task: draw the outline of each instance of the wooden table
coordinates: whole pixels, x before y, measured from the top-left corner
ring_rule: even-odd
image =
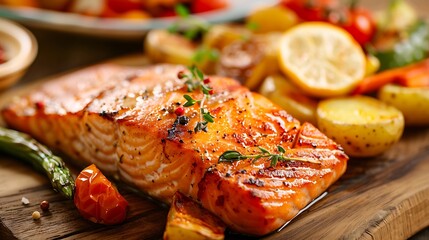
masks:
[[[143,52],[143,39],[130,41],[105,39],[53,32],[45,30],[31,28],[39,43],[39,54],[34,63],[18,85],[29,83],[37,79],[72,69],[85,66],[119,56]],[[0,181],[4,187],[0,187],[0,204],[6,204],[17,205],[12,201],[20,201],[20,196],[25,195],[26,191],[36,191],[38,195],[36,195],[37,199],[48,198],[53,199],[58,207],[51,212],[53,221],[58,221],[58,225],[43,231],[56,231],[59,237],[61,231],[68,230],[66,225],[62,224],[60,220],[55,220],[55,216],[60,215],[62,211],[72,211],[69,204],[65,203],[52,192],[44,178],[31,170],[28,166],[15,162],[10,159],[0,161]],[[388,158],[370,162],[352,162],[349,167],[356,169],[348,173],[342,181],[350,187],[360,187],[356,185],[359,181],[364,182],[362,177],[376,177],[376,173],[368,173],[368,175],[358,176],[357,174],[363,174],[368,167],[378,170],[382,167],[393,167],[397,174],[405,173],[407,164],[392,163]],[[133,226],[140,229],[139,233],[145,232],[149,228],[155,229],[159,232],[165,218],[166,210],[152,211],[152,209],[159,209],[158,206],[149,204],[149,208],[135,210],[132,217],[136,218],[143,213],[148,213],[148,218],[157,219],[162,223],[147,225],[151,222],[144,219],[134,222]],[[420,153],[409,157],[413,159],[413,164],[418,164],[429,161],[429,153],[426,146]],[[419,11],[423,13],[429,13],[429,5],[426,0],[408,0],[419,7]],[[76,226],[80,229],[87,229],[94,228],[100,232],[104,232],[103,236],[107,239],[110,233],[109,229],[91,224],[87,226]],[[386,1],[363,0],[364,4],[374,9],[379,9],[386,5]],[[6,225],[11,223],[6,220],[0,224],[0,240],[11,236]],[[412,129],[414,135],[408,135],[410,142],[416,136],[422,141],[429,141],[426,135],[421,133],[419,129]],[[429,227],[410,238],[416,240],[429,239]],[[308,215],[317,214],[323,217],[324,204],[316,205]],[[340,184],[333,186],[334,195],[342,191],[347,192],[352,190],[345,187]],[[142,201],[138,195],[127,192],[127,197],[136,204]],[[11,213],[0,207],[0,220]],[[87,236],[84,230],[68,237],[83,237]],[[72,222],[79,217],[75,212],[67,215]],[[413,147],[404,143],[398,146],[404,151]],[[342,207],[346,207],[335,201],[323,200],[323,202],[330,204],[337,204]],[[37,239],[43,239],[44,234],[40,231],[40,235],[31,236]],[[292,224],[291,231],[298,233],[307,229],[294,229]],[[127,229],[116,228],[115,231],[129,232]],[[306,220],[306,215],[297,219],[302,222]],[[400,192],[395,194],[406,194],[406,188]],[[24,183],[26,187],[25,191],[20,188]],[[320,224],[314,224],[314,220],[307,220],[316,226]],[[16,222],[20,226],[27,226],[23,223]],[[160,235],[154,235],[147,238],[156,238]],[[307,224],[308,230],[312,230],[311,226]],[[18,235],[24,238],[30,235]],[[394,158],[391,153],[386,155]],[[382,222],[373,224],[383,225]],[[394,175],[381,175],[393,177]],[[426,127],[424,131],[429,132]],[[144,199],[145,204],[149,203]],[[334,222],[330,224],[339,224]]]

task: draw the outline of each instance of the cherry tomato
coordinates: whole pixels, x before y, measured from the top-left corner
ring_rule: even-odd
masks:
[[[305,21],[325,21],[330,10],[336,8],[338,4],[338,0],[282,0],[281,4],[296,13],[299,18]]]
[[[69,0],[54,0],[56,1],[48,0],[38,0],[39,5],[43,8],[45,8],[60,11],[65,11],[70,4],[71,1]]]
[[[140,0],[107,0],[106,2],[108,7],[112,10],[118,13],[124,13],[128,11],[134,10],[138,10],[143,8],[143,2]]]
[[[177,14],[174,9],[164,9],[164,10],[160,12],[157,16],[158,17],[173,17],[177,16]]]
[[[374,35],[376,30],[375,22],[370,12],[364,9],[356,8],[357,0],[351,1],[352,4],[348,7],[340,6],[338,0],[282,0],[281,4],[295,12],[300,19],[304,21],[325,21],[341,27],[347,31],[356,39],[359,44],[364,45],[370,41]]]
[[[0,64],[6,62],[6,56],[4,55],[6,55],[3,48],[0,46]]]
[[[369,12],[363,9],[351,9],[345,21],[341,26],[347,31],[362,45],[364,45],[370,41],[373,37],[376,31],[376,25],[374,20]]]
[[[118,224],[125,221],[128,203],[119,193],[111,183],[100,171],[94,164],[92,164],[86,168],[80,173],[75,182],[75,187],[74,202],[81,215],[93,222],[107,224],[107,225]]]
[[[228,5],[228,1],[226,0],[194,0],[191,7],[191,12],[193,13],[197,13],[206,12],[214,10],[226,8]]]

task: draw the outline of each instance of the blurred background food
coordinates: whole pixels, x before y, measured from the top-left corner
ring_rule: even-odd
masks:
[[[171,17],[176,16],[175,7],[178,4],[183,4],[191,13],[196,14],[226,8],[229,4],[229,0],[93,0],[89,1],[85,0],[6,0],[0,0],[0,4],[12,7],[28,7],[46,9],[58,11],[76,13],[89,16],[108,18],[139,19],[143,19],[163,17]]]

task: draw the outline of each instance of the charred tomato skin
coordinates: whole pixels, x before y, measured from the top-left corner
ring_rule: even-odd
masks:
[[[94,164],[92,164],[83,170],[78,176],[75,182],[75,186],[74,203],[81,215],[92,222],[110,225],[122,223],[126,218],[128,203],[120,194],[112,184],[101,172]]]

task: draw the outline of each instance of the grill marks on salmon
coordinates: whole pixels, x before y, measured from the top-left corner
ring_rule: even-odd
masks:
[[[292,218],[312,200],[318,196],[330,186],[345,170],[345,166],[342,161],[347,159],[344,154],[333,142],[328,139],[310,124],[304,123],[297,132],[296,138],[292,142],[291,148],[287,150],[288,156],[293,157],[316,159],[320,160],[321,164],[302,162],[279,162],[275,168],[267,166],[266,160],[259,160],[252,164],[248,161],[241,161],[231,165],[219,164],[209,169],[200,185],[199,198],[204,204],[204,206],[214,212],[220,213],[220,217],[229,225],[234,225],[234,229],[240,232],[250,232],[256,235],[265,234],[267,228],[276,229]],[[323,149],[317,148],[320,146],[324,147],[329,146],[329,148]],[[247,223],[242,224],[243,220]]]
[[[128,68],[112,65],[100,65],[72,73],[46,83],[28,95],[17,98],[2,111],[4,119],[11,127],[28,133],[50,146],[59,149],[76,160],[97,164],[105,173],[115,176],[162,201],[169,202],[177,190],[198,201],[206,208],[218,216],[233,230],[252,235],[263,235],[275,230],[294,216],[313,199],[322,193],[344,173],[348,159],[340,147],[308,123],[301,124],[291,116],[260,95],[251,92],[232,79],[211,76],[211,85],[216,92],[207,103],[207,108],[215,118],[215,122],[208,125],[208,132],[193,132],[194,126],[200,119],[198,106],[186,108],[185,115],[189,117],[189,124],[172,127],[176,119],[174,109],[185,102],[183,95],[190,94],[195,99],[202,99],[202,93],[187,93],[183,80],[177,79],[177,73],[185,68],[181,66],[161,65],[145,68]],[[258,154],[260,146],[275,154],[279,145],[286,149],[286,156],[313,160],[320,163],[293,161],[280,162],[274,167],[270,166],[270,161],[261,158],[254,163],[251,159],[228,163],[218,163],[219,155],[228,150],[236,150],[243,154]]]

